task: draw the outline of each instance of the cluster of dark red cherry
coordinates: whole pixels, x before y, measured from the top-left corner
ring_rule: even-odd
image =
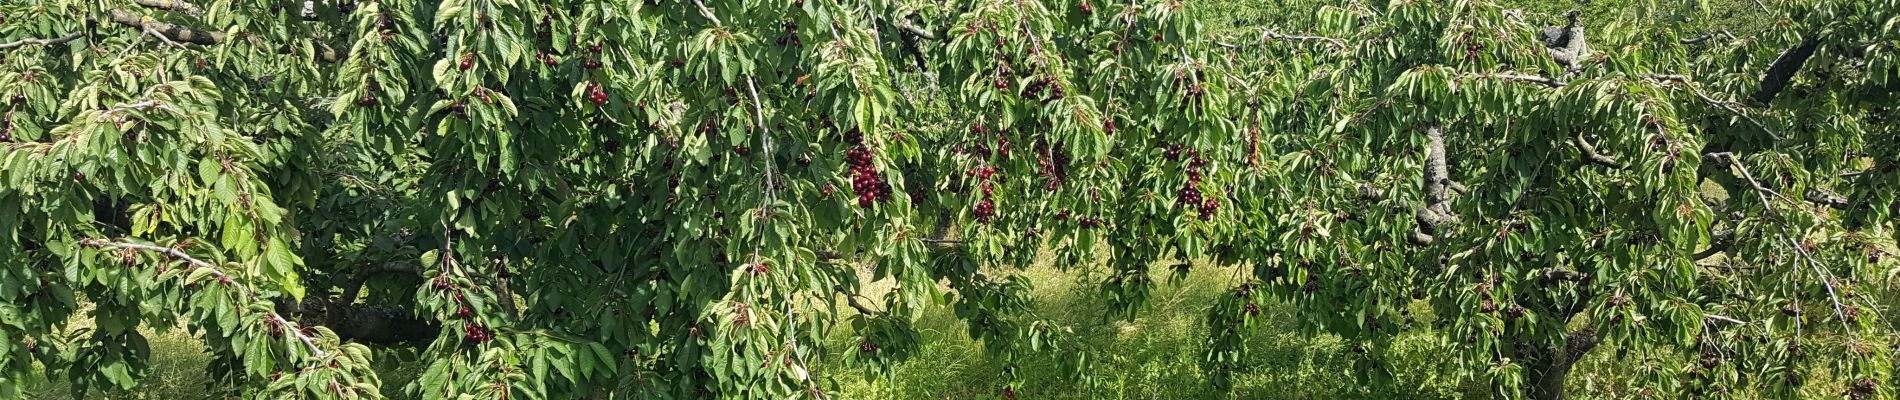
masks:
[[[996,176],[996,169],[988,164],[980,167],[967,170],[966,174],[977,179],[979,188],[982,193],[983,199],[974,206],[973,213],[976,220],[981,223],[990,223],[996,212],[993,196],[994,186],[994,181],[1002,179]]]
[[[874,154],[872,149],[864,145],[861,133],[855,131],[845,134],[845,140],[854,146],[847,150],[846,161],[850,168],[854,193],[858,195],[858,204],[863,207],[870,207],[875,203],[888,202],[892,195],[892,189],[888,182],[884,181],[873,163]]]
[[[478,343],[484,343],[492,340],[492,331],[471,319],[472,312],[464,295],[457,291],[453,296],[459,307],[454,314],[454,318],[464,320],[465,340]],[[455,285],[449,283],[446,279],[437,277],[433,282],[433,288],[438,291],[450,291],[456,289]]]
[[[1220,199],[1213,197],[1204,197],[1200,189],[1203,179],[1202,168],[1206,167],[1208,163],[1206,159],[1202,157],[1198,149],[1185,149],[1189,165],[1187,169],[1188,180],[1182,188],[1177,192],[1177,200],[1178,204],[1194,207],[1198,207],[1199,215],[1202,220],[1212,220],[1221,205]],[[1175,144],[1165,151],[1165,155],[1171,160],[1178,161],[1183,157],[1183,145]]]

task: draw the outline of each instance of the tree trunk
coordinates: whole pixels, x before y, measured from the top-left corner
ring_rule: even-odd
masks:
[[[1565,382],[1575,363],[1595,347],[1599,343],[1595,331],[1585,330],[1568,333],[1565,343],[1557,347],[1549,348],[1539,352],[1539,357],[1530,361],[1526,370],[1531,386],[1530,398],[1537,400],[1560,400],[1564,398]]]

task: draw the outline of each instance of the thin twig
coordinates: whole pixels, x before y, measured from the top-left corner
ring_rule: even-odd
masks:
[[[75,32],[61,37],[50,39],[41,39],[31,38],[18,40],[6,43],[0,43],[0,50],[7,50],[30,45],[36,45],[47,46],[63,44],[77,39],[84,36],[84,32]]]

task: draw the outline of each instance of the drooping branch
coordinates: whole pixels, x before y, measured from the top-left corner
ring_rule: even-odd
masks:
[[[108,15],[113,22],[125,26],[134,28],[142,32],[151,32],[167,40],[205,45],[213,45],[222,41],[224,34],[220,32],[196,29],[155,20],[143,14],[116,8],[108,11]]]
[[[77,39],[84,36],[83,32],[75,32],[61,37],[50,39],[39,39],[33,38],[17,40],[12,42],[0,43],[0,50],[8,50],[25,46],[34,45],[42,45],[47,46],[63,44]]]
[[[181,0],[132,0],[132,3],[147,8],[170,11],[178,11],[193,15],[199,15],[203,12],[198,7],[188,2]]]
[[[1820,43],[1819,38],[1815,36],[1809,35],[1802,42],[1782,52],[1762,76],[1758,90],[1753,94],[1752,99],[1758,106],[1767,107],[1778,94],[1787,88],[1793,78],[1817,50]]]
[[[1577,147],[1585,160],[1592,163],[1612,168],[1619,169],[1624,168],[1615,157],[1602,154],[1598,151],[1597,147],[1586,140],[1579,132],[1572,140],[1573,145]]]
[[[1449,197],[1454,182],[1450,179],[1443,130],[1440,126],[1431,126],[1427,132],[1428,140],[1422,184],[1426,202],[1418,208],[1415,215],[1418,225],[1407,238],[1410,243],[1422,246],[1431,244],[1435,234],[1444,227],[1459,223],[1459,218],[1451,212]]]
[[[195,267],[209,271],[218,282],[235,287],[243,299],[254,302],[260,301],[259,297],[248,287],[241,284],[213,264],[194,257],[176,248],[94,239],[83,239],[78,243],[85,246],[156,252],[172,258],[182,260]],[[268,322],[285,327],[284,331],[298,339],[318,358],[324,357],[327,353],[317,346],[314,339],[303,332],[296,324],[284,318],[274,311],[267,311]]]

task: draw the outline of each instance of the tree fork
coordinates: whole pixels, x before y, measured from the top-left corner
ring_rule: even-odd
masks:
[[[1539,355],[1530,365],[1526,365],[1525,371],[1531,386],[1531,394],[1529,398],[1539,400],[1560,400],[1564,398],[1565,381],[1576,363],[1597,346],[1599,339],[1594,330],[1568,331],[1562,344],[1535,351]]]

